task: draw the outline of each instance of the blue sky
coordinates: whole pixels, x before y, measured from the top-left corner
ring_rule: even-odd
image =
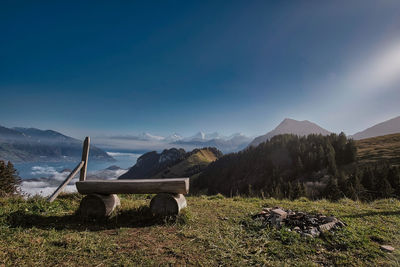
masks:
[[[175,132],[190,135],[200,130],[225,134],[240,132],[250,135],[265,134],[286,117],[312,121],[331,131],[352,134],[373,124],[400,115],[400,1],[216,1],[2,1],[0,5],[0,125],[33,127],[57,130],[73,136],[127,134],[146,132],[163,135]]]

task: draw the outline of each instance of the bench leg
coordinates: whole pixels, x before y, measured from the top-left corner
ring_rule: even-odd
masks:
[[[84,197],[81,201],[79,209],[79,213],[84,217],[107,217],[111,215],[111,214],[117,206],[120,206],[120,201],[117,195],[113,194],[111,195],[91,194]]]
[[[151,200],[150,204],[150,208],[151,212],[155,215],[162,216],[168,216],[175,215],[179,214],[180,210],[186,207],[187,203],[185,197],[181,194],[174,194],[162,193],[157,195]]]

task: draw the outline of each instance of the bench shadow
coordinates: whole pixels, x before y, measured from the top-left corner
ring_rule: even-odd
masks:
[[[32,214],[22,211],[18,211],[5,215],[6,222],[11,228],[15,228],[19,227],[24,228],[30,228],[49,229],[64,230],[68,229],[80,231],[98,231],[110,229],[127,228],[138,228],[156,225],[164,225],[172,223],[177,219],[172,217],[167,218],[157,217],[152,215],[149,207],[143,206],[138,208],[129,210],[122,210],[118,211],[112,216],[108,218],[83,218],[77,213],[72,215],[56,216],[49,216],[38,214]]]

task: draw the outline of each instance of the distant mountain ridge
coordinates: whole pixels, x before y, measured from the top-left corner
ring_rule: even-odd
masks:
[[[198,147],[215,147],[225,153],[237,152],[245,148],[249,143],[252,139],[242,134],[236,134],[226,137],[220,135],[216,133],[210,134],[208,135],[201,132],[194,136],[194,137],[177,141],[172,144],[177,145],[189,146]]]
[[[268,140],[277,135],[284,134],[292,134],[300,136],[306,136],[312,134],[330,135],[328,134],[332,133],[318,125],[307,120],[302,121],[298,121],[293,119],[285,118],[275,129],[271,131],[264,135],[256,137],[249,145],[254,147]]]
[[[396,117],[375,125],[355,134],[351,136],[353,139],[357,140],[374,137],[387,135],[391,134],[400,133],[400,116]]]
[[[182,148],[186,150],[192,150],[196,148],[209,147],[215,147],[225,153],[238,152],[247,146],[252,139],[241,133],[237,133],[227,136],[222,135],[217,132],[207,133],[201,131],[192,136],[184,137],[177,133],[172,134],[168,136],[162,136],[144,132],[137,135],[117,135],[106,138],[101,138],[103,142],[96,143],[101,147],[108,147],[112,149],[113,144],[119,149],[129,146],[149,151],[155,150],[160,151],[167,148]]]
[[[82,141],[73,138],[52,130],[42,130],[34,128],[22,128],[24,127],[7,128],[0,125],[0,159],[14,162],[18,162],[53,161],[51,162],[60,161],[80,160],[82,151]],[[115,160],[104,151],[92,145],[90,149],[89,157],[91,160],[104,161],[111,161]]]

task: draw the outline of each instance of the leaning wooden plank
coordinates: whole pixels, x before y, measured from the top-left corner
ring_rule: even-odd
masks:
[[[84,165],[80,173],[80,181],[84,181],[86,178],[87,166],[89,151],[90,141],[90,137],[86,137],[84,141],[82,155],[82,160],[84,163]]]
[[[167,179],[143,179],[121,180],[89,180],[76,182],[77,189],[79,193],[84,194],[95,194],[93,193],[102,194],[141,194],[160,193],[164,193],[187,194],[189,191],[189,178],[169,178]]]
[[[84,163],[82,160],[76,167],[68,176],[64,181],[55,191],[48,199],[49,202],[53,202],[66,186],[74,177],[81,169],[84,165]]]

